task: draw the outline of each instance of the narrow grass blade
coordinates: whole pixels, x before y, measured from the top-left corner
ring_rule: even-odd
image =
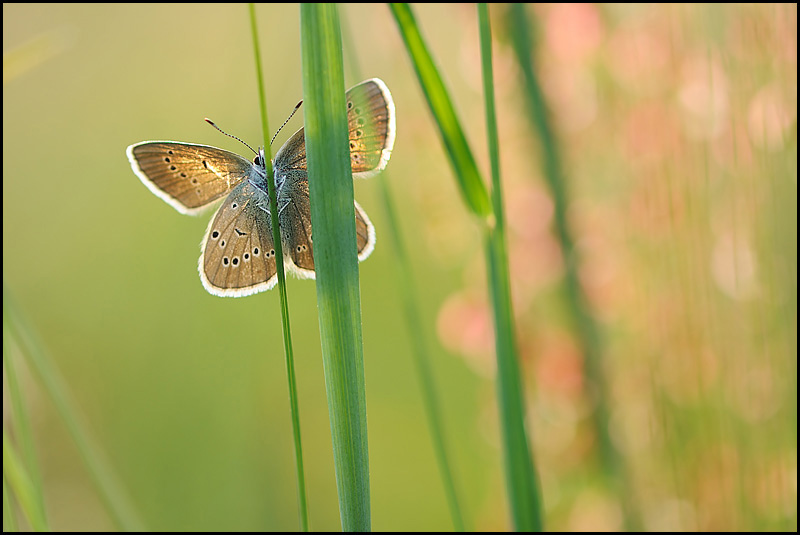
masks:
[[[11,498],[6,479],[5,470],[4,468],[3,477],[3,532],[16,532],[19,530],[16,516],[16,512],[12,503],[11,502]]]
[[[438,127],[461,191],[463,197],[469,209],[478,216],[485,217],[492,212],[486,188],[458,120],[449,95],[417,26],[414,16],[408,4],[394,3],[389,5],[395,19],[420,82],[421,87]]]
[[[498,232],[496,219],[484,218],[484,241],[492,305],[494,310],[496,345],[498,368],[498,393],[507,484],[512,516],[515,529],[523,531],[541,530],[541,508],[536,477],[525,428],[524,404],[514,332],[514,325],[511,304],[507,257],[502,221]],[[439,75],[426,48],[409,7],[405,4],[392,4],[392,9],[435,120],[438,124],[452,163],[458,174],[463,165],[453,161],[461,155],[448,147],[458,146],[469,157],[462,160],[470,163],[467,176],[471,176],[469,184],[481,184],[469,190],[462,179],[462,191],[470,209],[478,215],[492,214],[492,209],[483,183]],[[495,193],[494,203],[501,208],[502,200],[499,188]],[[477,190],[484,193],[472,196]]]
[[[271,161],[270,136],[267,113],[264,83],[254,4],[250,3],[249,8],[259,95],[259,99],[266,156],[267,178],[271,223],[276,259],[285,355],[295,451],[299,522],[301,531],[308,532],[308,522],[307,499],[305,484],[298,397],[294,364],[284,266],[284,260],[280,233],[274,172]]]
[[[592,417],[598,444],[600,460],[607,479],[620,497],[625,517],[626,529],[638,531],[641,524],[638,512],[633,502],[624,461],[611,439],[609,425],[608,391],[602,365],[602,350],[599,329],[589,310],[587,299],[579,280],[576,248],[567,221],[568,197],[558,143],[549,119],[545,100],[533,63],[534,42],[530,35],[531,27],[524,4],[513,4],[508,11],[508,25],[514,51],[522,73],[528,117],[541,145],[541,155],[544,175],[554,201],[555,228],[565,262],[565,280],[567,304],[574,323],[582,350],[587,378],[587,394],[595,408]]]
[[[338,9],[334,4],[301,4],[302,69],[304,90],[306,147],[308,163],[320,332],[342,527],[346,531],[369,531],[371,526],[365,388],[353,189],[349,155],[341,38]]]
[[[522,389],[515,336],[515,325],[512,307],[505,229],[505,221],[499,163],[500,159],[494,95],[491,30],[488,8],[484,2],[477,5],[481,50],[488,145],[491,167],[494,226],[487,229],[486,245],[489,281],[495,323],[499,403],[501,410],[501,424],[503,428],[506,465],[506,476],[515,528],[519,531],[543,531],[542,507],[535,466],[525,430],[524,396]]]
[[[402,236],[400,219],[397,215],[389,185],[391,172],[385,169],[378,179],[384,206],[388,229],[392,243],[391,250],[395,253],[398,279],[397,287],[403,310],[408,337],[421,390],[424,408],[439,471],[455,531],[462,532],[469,529],[465,525],[452,470],[447,452],[445,420],[442,416],[436,382],[430,363],[431,356],[428,350],[426,327],[421,320],[421,315],[417,291],[404,241]],[[352,34],[347,30],[346,19],[342,18],[344,51],[354,80],[360,80],[364,78],[358,66],[358,60]]]
[[[4,478],[7,478],[21,509],[34,531],[49,531],[37,490],[21,460],[10,441],[4,427],[3,432],[3,460]]]
[[[112,520],[119,529],[126,531],[142,531],[144,528],[126,493],[120,485],[107,460],[89,436],[86,425],[80,420],[80,413],[68,392],[67,388],[42,345],[12,302],[8,290],[4,284],[3,295],[4,314],[26,360],[27,364],[39,378],[44,389],[50,397],[75,444],[101,500]]]
[[[543,531],[542,508],[536,473],[526,432],[523,388],[519,367],[518,354],[514,334],[515,328],[511,304],[507,254],[504,237],[487,227],[484,240],[488,269],[489,287],[494,317],[497,367],[498,398],[505,464],[505,473],[513,523],[515,531]]]
[[[445,436],[446,425],[441,410],[436,382],[430,363],[430,357],[426,345],[426,326],[422,324],[420,309],[418,305],[416,286],[414,282],[408,257],[400,231],[400,225],[394,206],[393,200],[386,181],[389,177],[381,176],[381,191],[393,244],[393,249],[397,258],[398,287],[410,343],[420,386],[427,419],[435,454],[455,531],[462,532],[468,530],[460,505],[452,469],[450,464]]]
[[[34,497],[39,501],[38,508],[44,516],[45,526],[47,523],[46,510],[40,473],[36,456],[34,441],[26,406],[19,387],[19,382],[10,349],[11,335],[7,314],[4,307],[3,322],[3,362],[6,381],[8,385],[8,393],[17,437],[22,446],[24,462],[33,487]]]

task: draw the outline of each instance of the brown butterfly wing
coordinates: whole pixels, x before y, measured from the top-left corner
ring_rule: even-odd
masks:
[[[346,96],[348,115],[350,153],[352,171],[355,178],[367,178],[384,169],[390,157],[395,137],[395,110],[393,101],[386,85],[380,79],[371,79],[356,85],[348,91]]]
[[[282,239],[285,254],[289,256],[293,264],[292,268],[296,275],[302,278],[315,278],[309,190],[306,171],[296,169],[287,172],[279,200],[280,212],[280,223]]]
[[[352,172],[355,178],[367,178],[384,169],[391,155],[395,137],[395,107],[390,93],[385,84],[379,79],[371,79],[352,87],[346,94],[351,165]],[[307,170],[306,152],[304,138],[304,129],[300,128],[281,148],[275,158],[275,167],[279,170],[299,169]]]
[[[248,181],[236,187],[219,208],[207,230],[202,246],[203,250],[199,263],[200,276],[205,288],[214,295],[240,297],[272,288],[277,281],[277,271],[272,237],[268,199],[266,193]]]
[[[234,153],[210,146],[164,141],[148,141],[128,146],[127,153],[133,170],[144,184],[154,193],[182,213],[192,214],[201,211],[204,207],[227,194],[252,172],[253,166],[248,160]]]
[[[315,278],[313,250],[313,242],[307,181],[298,181],[282,209],[280,221],[284,250],[293,263],[292,269],[300,278]],[[355,214],[357,250],[359,262],[371,255],[375,242],[375,233],[374,228],[368,217],[357,202],[354,204]]]
[[[362,261],[368,257],[374,249],[375,241],[375,231],[373,226],[366,214],[357,202],[355,202],[356,226],[357,249],[359,261]]]

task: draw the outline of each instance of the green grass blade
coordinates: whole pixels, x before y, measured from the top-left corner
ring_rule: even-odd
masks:
[[[25,403],[20,390],[16,370],[10,349],[11,337],[11,331],[8,322],[8,316],[4,306],[3,323],[3,362],[8,389],[9,398],[18,439],[22,447],[24,461],[32,483],[34,495],[39,502],[38,508],[44,516],[44,521],[47,525],[46,510],[41,481],[30,422]]]
[[[86,425],[81,421],[79,412],[56,368],[38,340],[11,300],[8,289],[4,284],[3,298],[4,314],[29,367],[35,372],[53,403],[74,442],[100,498],[112,520],[119,529],[126,531],[142,531],[144,527],[139,518],[128,497],[110,468],[110,464],[89,436]]]
[[[470,211],[479,216],[486,217],[492,212],[486,188],[458,120],[449,95],[417,26],[414,16],[408,4],[394,3],[389,5],[395,19],[418,77],[424,94],[438,127],[463,197]]]
[[[400,231],[400,226],[389,187],[387,183],[388,177],[381,176],[381,191],[392,241],[392,247],[397,258],[398,286],[409,340],[411,344],[413,356],[435,454],[452,519],[454,530],[460,532],[467,530],[461,509],[451,466],[448,457],[445,436],[445,422],[441,412],[437,386],[430,364],[430,359],[425,340],[426,329],[421,320],[421,314],[416,297],[417,293],[408,257]]]
[[[3,476],[3,532],[16,532],[19,530],[16,516],[16,512],[12,503],[11,502],[11,497],[9,492],[4,467]]]
[[[430,363],[432,359],[427,347],[426,327],[421,320],[422,315],[418,300],[418,294],[409,259],[401,231],[401,225],[389,186],[391,172],[385,169],[378,179],[387,222],[387,226],[392,244],[390,248],[395,253],[398,280],[397,287],[403,310],[407,333],[422,394],[422,399],[435,456],[455,531],[462,532],[469,529],[465,525],[452,470],[447,452],[445,420],[442,416],[436,382]],[[354,80],[360,80],[364,78],[358,66],[358,59],[351,32],[347,31],[346,19],[342,19],[344,51]]]
[[[305,130],[314,241],[314,252],[320,333],[342,528],[346,531],[369,531],[371,525],[365,387],[353,189],[349,155],[341,38],[337,6],[330,4],[301,4],[301,21],[302,65],[305,112]]]
[[[381,190],[394,250],[397,258],[398,288],[403,307],[405,321],[421,391],[429,429],[439,470],[449,507],[454,530],[460,532],[467,530],[460,506],[452,469],[450,465],[445,437],[445,421],[442,416],[437,387],[426,345],[426,327],[422,324],[420,308],[417,301],[417,293],[408,258],[400,231],[399,220],[396,215],[393,200],[386,181],[388,177],[381,177]]]
[[[541,508],[535,472],[525,429],[524,403],[514,331],[514,324],[511,306],[507,256],[502,220],[498,231],[497,223],[485,218],[484,240],[492,305],[494,314],[498,371],[498,391],[507,484],[513,522],[517,530],[532,531],[541,529]],[[449,98],[421,36],[409,7],[405,4],[392,4],[392,9],[433,115],[438,125],[456,174],[466,165],[471,184],[481,184],[469,190],[461,175],[462,192],[470,210],[479,215],[492,214],[492,208],[465,137],[453,110]],[[502,199],[498,188],[494,193],[494,203],[501,208]],[[456,161],[462,154],[470,154],[460,164]],[[471,197],[476,190],[484,192]],[[450,148],[459,147],[460,154]],[[498,156],[495,141],[494,156]],[[502,218],[502,208],[499,213]]]
[[[485,232],[485,251],[488,267],[489,287],[494,317],[497,368],[498,398],[505,464],[506,483],[515,531],[543,531],[542,509],[536,473],[526,433],[523,386],[520,375],[518,354],[514,334],[515,328],[511,305],[507,255],[504,237],[487,228]]]
[[[49,531],[36,487],[10,441],[4,427],[3,434],[3,459],[4,477],[8,478],[9,484],[24,514],[32,528],[36,531]]]
[[[535,466],[525,430],[524,398],[515,337],[515,326],[512,306],[499,161],[499,149],[494,92],[491,35],[491,28],[487,4],[479,3],[478,12],[487,130],[487,139],[491,165],[493,211],[495,216],[494,225],[486,230],[486,243],[489,283],[495,324],[499,402],[504,439],[506,478],[515,528],[519,531],[543,531],[542,507]]]
[[[546,102],[533,63],[534,42],[530,35],[531,27],[524,4],[513,4],[508,11],[508,22],[513,48],[522,74],[529,119],[541,145],[541,155],[544,175],[554,201],[555,229],[565,261],[565,280],[567,304],[575,326],[581,347],[587,378],[587,385],[592,392],[586,392],[595,408],[592,416],[593,424],[597,438],[600,460],[605,476],[621,499],[627,530],[639,531],[641,524],[639,514],[633,501],[624,460],[611,439],[609,423],[608,390],[602,366],[602,349],[599,329],[589,310],[587,298],[579,281],[577,254],[573,238],[567,222],[568,196],[557,140],[549,119]]]
[[[285,355],[295,451],[299,522],[301,531],[308,532],[308,522],[307,499],[305,484],[298,397],[296,382],[286,286],[282,246],[280,233],[274,172],[271,161],[270,134],[268,123],[267,110],[255,11],[255,6],[251,3],[249,7],[258,85],[264,144],[266,154],[267,180],[273,241],[276,254],[276,259]]]

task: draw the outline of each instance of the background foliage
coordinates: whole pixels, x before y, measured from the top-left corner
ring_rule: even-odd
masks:
[[[612,437],[624,457],[646,529],[796,529],[797,6],[639,6],[539,5],[526,8],[535,25],[533,54],[560,143],[570,197],[569,221],[580,255],[580,278],[602,330]],[[236,301],[206,295],[196,274],[197,249],[209,216],[183,217],[146,190],[129,169],[124,147],[145,139],[173,139],[244,150],[203,123],[203,116],[254,144],[261,138],[247,9],[237,6],[3,5],[3,269],[8,288],[52,355],[103,449],[150,529],[297,529],[292,440],[276,291]],[[479,530],[509,528],[499,446],[491,326],[478,227],[466,212],[390,13],[385,6],[343,6],[364,76],[382,78],[392,90],[398,113],[398,139],[386,175],[356,183],[356,198],[375,224],[378,237],[375,253],[360,267],[369,436],[373,530],[451,529],[424,416],[404,328],[377,180],[391,181],[422,300],[424,333],[430,340],[457,483],[469,523]],[[541,174],[539,147],[528,122],[503,6],[492,6],[497,103],[514,306],[528,394],[528,416],[549,529],[619,529],[623,520],[618,499],[600,482],[580,356],[564,302],[563,261],[553,230],[553,205]],[[311,529],[338,529],[339,521],[313,282],[289,280]],[[50,526],[61,531],[112,528],[60,418],[23,366],[18,367],[36,442]],[[483,171],[488,177],[477,21],[473,6],[418,5],[414,10]],[[271,123],[288,114],[302,94],[297,6],[258,6]],[[15,438],[4,385],[4,425]],[[301,126],[296,117],[276,144]]]

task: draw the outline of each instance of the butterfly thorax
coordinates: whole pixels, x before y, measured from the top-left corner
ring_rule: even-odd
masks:
[[[267,184],[267,172],[264,163],[266,159],[265,151],[262,147],[253,161],[253,167],[255,172],[251,173],[250,182],[260,190],[266,194],[268,193]],[[275,166],[275,161],[272,159],[273,169],[273,174],[275,178],[276,191],[279,202],[281,199],[281,195],[286,178],[285,173]]]

